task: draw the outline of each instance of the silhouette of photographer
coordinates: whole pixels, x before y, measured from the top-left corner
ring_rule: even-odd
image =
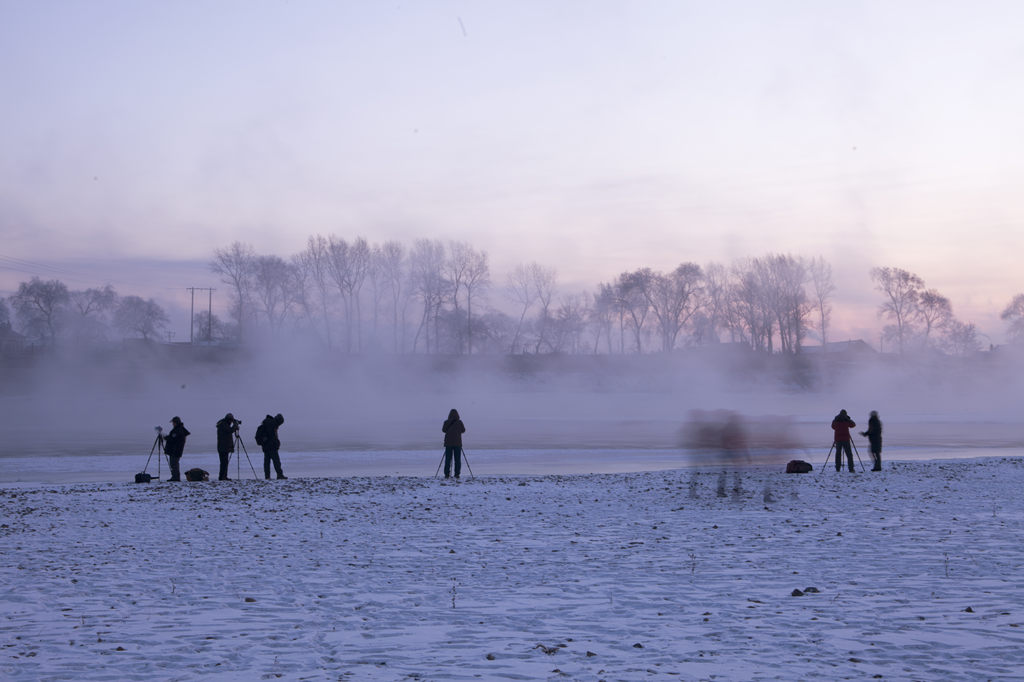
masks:
[[[264,454],[264,467],[265,479],[269,480],[271,464],[273,464],[277,479],[286,479],[282,469],[279,451],[281,444],[278,435],[278,429],[284,422],[283,415],[279,413],[275,416],[267,415],[258,428],[256,434],[256,443],[262,447]]]
[[[842,470],[842,453],[845,449],[850,472],[855,472],[854,461],[851,446],[851,442],[852,438],[849,430],[857,424],[850,418],[845,409],[842,409],[832,422],[831,427],[834,432],[834,440],[836,452],[835,463],[837,473]]]
[[[190,433],[184,426],[181,420],[177,415],[170,420],[173,426],[171,430],[164,440],[164,452],[169,457],[170,475],[169,481],[180,482],[180,460],[182,456],[186,440]]]
[[[861,432],[861,435],[867,437],[869,441],[873,463],[872,471],[881,471],[882,431],[882,426],[877,411],[871,411],[869,418],[867,431]]]
[[[452,469],[452,461],[454,457],[454,476],[457,481],[461,475],[462,452],[462,435],[466,429],[456,409],[451,409],[447,419],[442,426],[442,430],[445,435],[444,440],[445,451],[444,456],[444,478],[449,479]]]
[[[228,476],[228,468],[230,460],[230,455],[234,450],[234,435],[238,430],[241,422],[233,417],[233,413],[227,413],[224,418],[220,420],[216,423],[217,438],[217,447],[219,459],[219,471],[218,480],[223,481],[230,480]]]

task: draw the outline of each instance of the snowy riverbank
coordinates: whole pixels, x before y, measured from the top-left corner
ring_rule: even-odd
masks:
[[[354,679],[867,679],[982,679],[1019,677],[1024,667],[1024,497],[1024,461],[1012,458],[887,463],[882,474],[786,474],[763,470],[724,474],[707,469],[585,475],[478,476],[457,485],[425,477],[296,478],[278,482],[20,484],[0,488],[0,677],[7,679]]]

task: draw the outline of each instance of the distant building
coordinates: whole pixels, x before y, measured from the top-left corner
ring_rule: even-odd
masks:
[[[812,355],[826,353],[826,354],[849,355],[876,355],[877,351],[861,339],[835,342],[828,342],[823,348],[821,345],[811,346],[801,346],[800,352],[806,354]]]

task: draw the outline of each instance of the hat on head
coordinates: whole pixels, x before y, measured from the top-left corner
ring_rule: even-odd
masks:
[[[180,423],[181,421],[180,417],[176,416],[175,416],[169,421],[172,423]]]
[[[274,419],[278,425],[282,425],[284,422],[284,418],[282,414],[278,413],[274,418]]]

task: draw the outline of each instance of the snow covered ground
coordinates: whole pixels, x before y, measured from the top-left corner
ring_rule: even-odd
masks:
[[[425,476],[294,477],[286,481],[23,484],[0,486],[0,679],[252,679],[456,680],[461,679],[991,679],[1024,677],[1024,500],[1024,460],[994,456],[981,459],[887,462],[884,473],[836,474],[832,468],[796,476],[765,468],[735,472],[692,469],[585,475],[481,475],[454,485]]]

